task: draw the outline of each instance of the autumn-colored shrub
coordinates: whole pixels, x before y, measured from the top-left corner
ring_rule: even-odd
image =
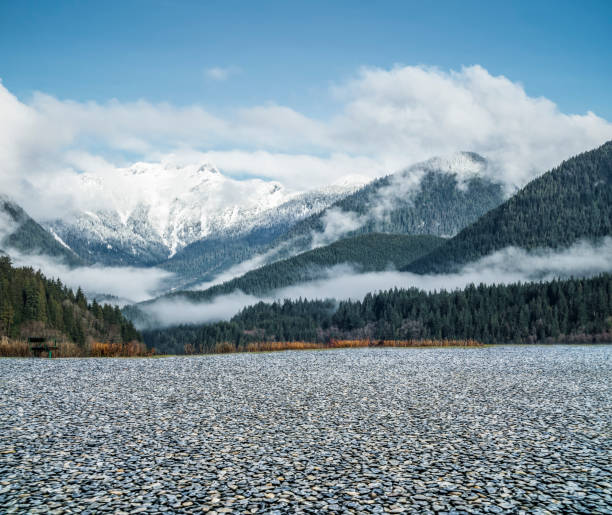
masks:
[[[296,341],[292,342],[277,342],[252,342],[246,345],[246,352],[264,352],[273,351],[296,350],[316,349],[325,348],[325,345],[316,343]]]
[[[364,339],[360,340],[332,340],[327,343],[320,343],[297,341],[284,341],[254,342],[249,343],[240,349],[247,352],[260,352],[294,350],[319,349],[352,348],[375,347],[439,347],[458,346],[462,347],[471,346],[480,346],[482,344],[474,340],[449,340],[445,339],[437,340],[428,339],[420,340],[373,340]],[[233,352],[224,349],[223,352]]]
[[[32,351],[30,346],[26,340],[13,340],[9,339],[5,336],[0,337],[0,356],[5,357],[48,357],[48,351]],[[81,357],[86,355],[83,349],[74,343],[66,341],[50,342],[52,357]]]
[[[371,346],[372,342],[371,340],[367,340],[331,340],[328,345],[328,347],[333,348],[355,348],[366,347]]]
[[[126,343],[92,342],[89,346],[89,356],[96,357],[133,357],[151,355],[144,343],[135,340]]]
[[[5,357],[27,357],[31,355],[28,343],[24,341],[18,340],[10,340],[5,335],[0,338],[0,356]]]
[[[86,356],[84,349],[80,347],[75,343],[66,341],[62,341],[57,343],[57,349],[52,351],[52,357],[81,357]]]
[[[365,347],[449,347],[482,346],[480,342],[471,339],[463,340],[435,339],[411,339],[409,340],[331,340],[328,346],[332,348]]]
[[[410,340],[383,340],[375,343],[376,346],[393,347],[449,347],[482,346],[482,343],[472,339],[463,340],[447,339],[412,339]]]
[[[215,346],[214,353],[231,353],[236,352],[236,346],[229,342],[218,342]]]

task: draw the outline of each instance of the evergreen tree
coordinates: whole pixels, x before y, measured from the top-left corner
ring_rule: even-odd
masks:
[[[59,281],[46,279],[43,274],[30,268],[13,268],[10,259],[5,256],[0,256],[0,334],[12,337],[23,336],[22,329],[24,324],[33,321],[42,323],[44,330],[52,330],[61,333],[83,346],[88,336],[101,341],[114,332],[125,335],[125,341],[140,340],[141,336],[130,321],[123,316],[119,308],[107,305],[100,306],[95,300],[89,308],[83,291],[79,288],[76,295]]]
[[[277,302],[270,304],[261,303],[245,308],[228,322],[195,326],[185,326],[145,332],[143,336],[147,345],[163,352],[181,353],[183,345],[188,344],[203,351],[214,349],[216,343],[229,342],[239,345],[254,341],[303,340],[325,342],[333,338],[342,339],[366,338],[379,339],[443,338],[454,339],[478,339],[485,343],[569,341],[592,341],[599,338],[612,339],[612,321],[612,274],[604,274],[597,277],[538,283],[503,285],[471,285],[462,290],[429,293],[413,289],[401,290],[397,289],[366,295],[362,301],[341,301],[334,312],[335,301],[311,301],[305,300]]]

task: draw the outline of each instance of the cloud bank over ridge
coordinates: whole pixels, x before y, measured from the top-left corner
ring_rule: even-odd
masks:
[[[395,288],[416,288],[427,291],[451,290],[463,288],[470,284],[505,284],[532,281],[545,281],[573,276],[590,276],[612,271],[612,237],[607,237],[597,243],[579,242],[567,249],[559,250],[545,250],[528,252],[521,248],[510,247],[496,252],[464,267],[461,271],[453,274],[423,275],[394,271],[359,273],[346,264],[329,268],[321,279],[283,288],[258,297],[238,291],[219,296],[210,301],[198,303],[182,297],[163,298],[139,307],[161,327],[182,324],[206,323],[229,319],[243,308],[261,301],[270,302],[286,299],[311,299],[361,300],[367,293]]]
[[[213,163],[224,173],[239,176],[255,176],[282,182],[287,188],[298,190],[317,187],[354,174],[375,178],[437,155],[445,155],[462,149],[480,153],[496,164],[490,168],[496,179],[514,186],[521,185],[570,156],[596,146],[612,138],[612,124],[593,113],[565,114],[550,99],[529,97],[521,84],[502,76],[494,76],[477,64],[453,72],[427,66],[397,66],[390,69],[362,68],[354,76],[329,88],[336,110],[323,120],[288,107],[272,103],[218,113],[201,105],[177,106],[166,103],[108,101],[104,103],[63,100],[40,92],[23,102],[0,84],[0,111],[4,115],[0,131],[0,191],[8,192],[37,218],[49,218],[79,202],[70,188],[57,188],[57,184],[72,184],[72,178],[81,171],[112,174],[114,169],[132,162],[170,160]]]
[[[172,273],[155,267],[141,268],[127,266],[109,267],[98,265],[71,267],[64,264],[60,260],[41,255],[24,255],[13,249],[7,249],[14,266],[27,266],[43,272],[48,279],[58,278],[67,286],[75,291],[80,287],[90,299],[102,295],[104,298],[109,295],[117,298],[111,302],[121,305],[147,300],[167,289],[164,283],[172,278]]]

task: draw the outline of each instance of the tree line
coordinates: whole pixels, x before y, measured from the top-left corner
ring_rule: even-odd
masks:
[[[335,340],[365,339],[370,340],[453,339],[463,340],[472,339],[485,343],[532,343],[574,341],[579,342],[612,341],[612,274],[603,274],[597,277],[502,285],[471,285],[462,290],[429,293],[416,289],[395,289],[367,295],[360,301],[308,300],[288,300],[272,303],[259,303],[245,308],[229,321],[202,325],[188,325],[142,332],[145,343],[162,353],[182,353],[187,343],[197,352],[212,352],[219,342],[239,349],[252,342],[279,341],[328,342]]]
[[[41,272],[28,267],[18,268],[13,267],[9,256],[0,256],[0,336],[11,338],[26,338],[30,336],[42,336],[66,339],[82,347],[90,340],[121,342],[137,341],[141,340],[141,336],[130,321],[125,318],[118,307],[107,304],[101,305],[94,300],[89,304],[81,288],[75,292],[66,286],[58,279],[47,279]]]

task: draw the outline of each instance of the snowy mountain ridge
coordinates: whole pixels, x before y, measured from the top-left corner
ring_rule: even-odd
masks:
[[[434,157],[427,160],[408,167],[407,171],[421,170],[455,174],[460,181],[484,174],[491,165],[485,158],[478,154],[473,152],[460,151],[449,155]]]
[[[238,236],[256,229],[295,222],[321,210],[337,200],[353,192],[367,182],[363,177],[350,177],[324,188],[303,193],[290,191],[278,182],[259,179],[237,180],[226,176],[210,163],[185,165],[164,161],[160,163],[138,163],[103,174],[86,172],[79,176],[78,193],[83,199],[89,199],[92,207],[68,213],[60,219],[45,221],[44,225],[60,240],[80,254],[93,260],[110,263],[152,264],[169,258],[188,245],[203,238],[233,236]]]

